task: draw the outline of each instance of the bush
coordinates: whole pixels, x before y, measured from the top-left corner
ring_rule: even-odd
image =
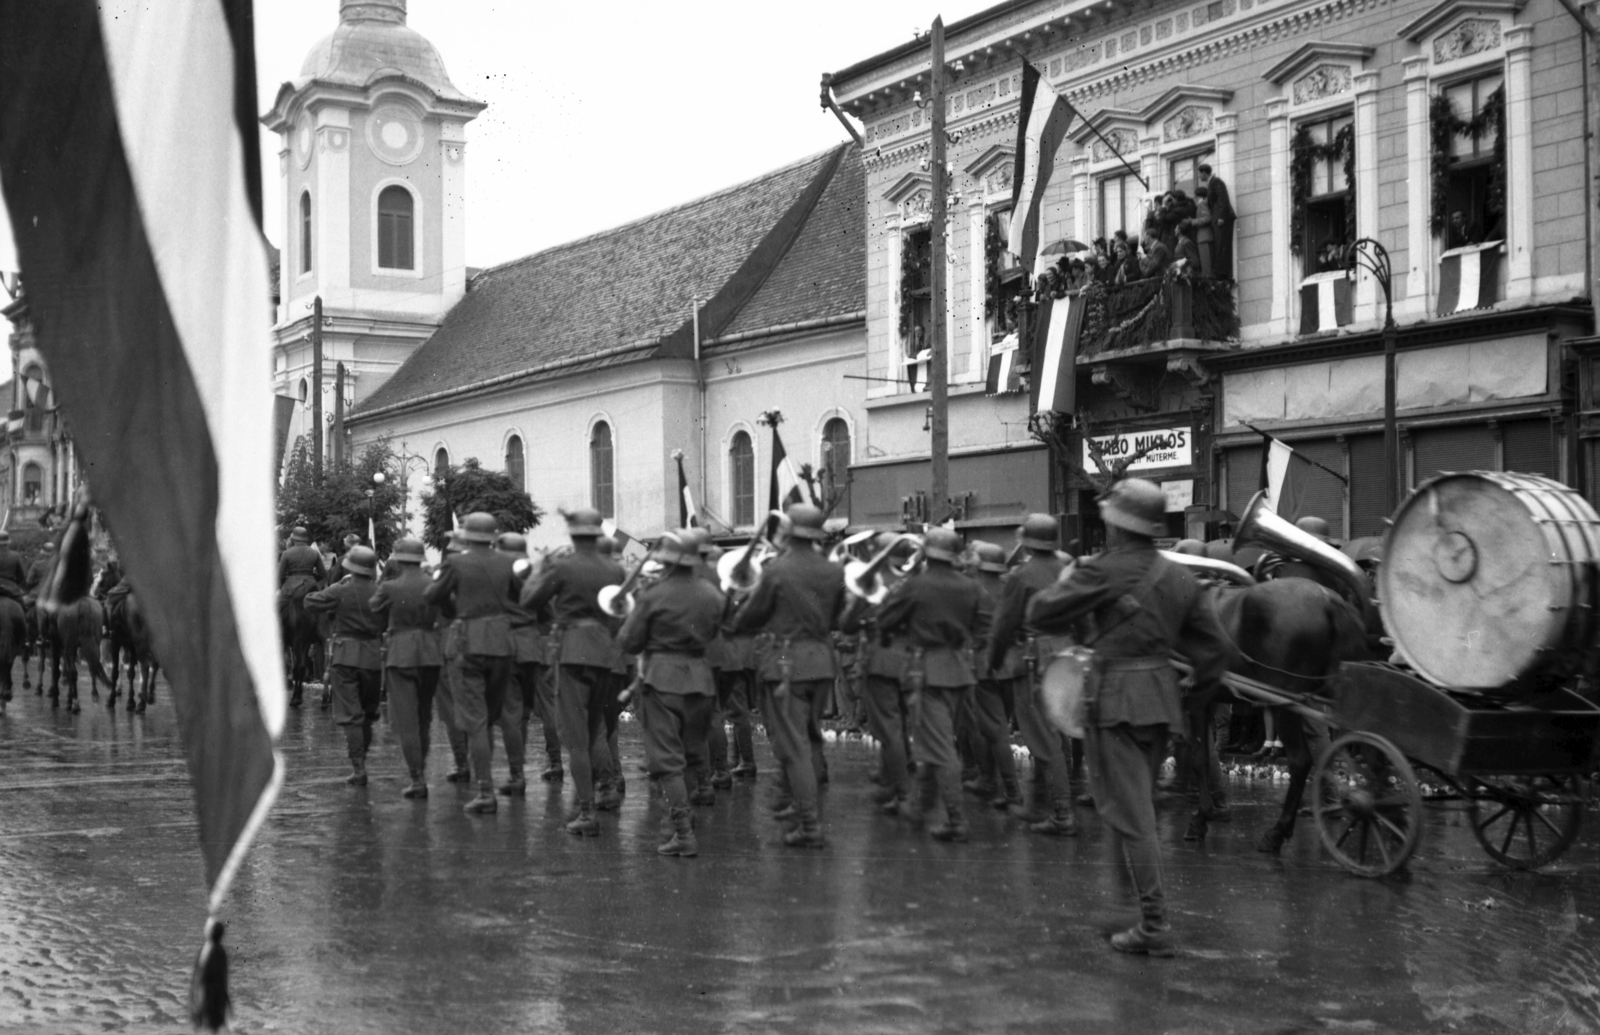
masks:
[[[427,543],[441,550],[447,545],[448,536],[454,526],[454,519],[475,512],[486,512],[494,515],[502,531],[524,532],[537,526],[544,513],[524,490],[518,488],[507,473],[483,470],[477,458],[469,458],[462,464],[433,472],[433,491],[422,496],[426,522],[424,535]]]

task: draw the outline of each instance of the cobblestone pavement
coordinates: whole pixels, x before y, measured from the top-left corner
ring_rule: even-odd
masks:
[[[489,819],[464,816],[437,745],[428,803],[402,801],[399,752],[386,725],[377,732],[370,788],[346,787],[342,742],[323,711],[293,712],[282,745],[289,769],[284,794],[237,883],[228,908],[237,1032],[600,1032],[1075,1032],[1201,1033],[1396,1032],[1542,1033],[1600,1031],[1600,836],[1590,830],[1547,874],[1510,875],[1483,857],[1460,812],[1435,806],[1409,878],[1381,883],[1348,876],[1323,855],[1307,819],[1279,860],[1252,850],[1282,785],[1235,777],[1236,819],[1198,848],[1181,843],[1183,803],[1162,803],[1169,890],[1181,952],[1171,961],[1123,957],[1108,951],[1104,935],[1133,918],[1131,896],[1091,814],[1079,840],[1047,840],[976,807],[970,845],[936,844],[869,808],[871,747],[854,740],[829,745],[833,781],[824,794],[827,850],[787,850],[760,809],[771,758],[757,738],[764,773],[698,810],[701,857],[669,861],[653,855],[660,810],[649,807],[636,735],[624,728],[630,796],[596,841],[563,833],[563,789],[539,785]],[[164,683],[160,702],[142,717],[89,703],[74,717],[21,690],[0,721],[0,1029],[34,1032],[181,1031],[188,971],[206,904],[188,788]]]

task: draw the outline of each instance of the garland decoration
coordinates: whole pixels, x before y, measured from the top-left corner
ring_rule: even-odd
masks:
[[[1292,142],[1291,173],[1292,204],[1290,248],[1297,255],[1303,252],[1304,208],[1310,196],[1312,169],[1319,162],[1335,158],[1342,158],[1346,197],[1346,221],[1345,234],[1347,243],[1357,239],[1354,131],[1352,122],[1343,126],[1329,143],[1319,144],[1312,138],[1308,124],[1302,123],[1297,128]]]
[[[901,255],[899,321],[899,333],[903,343],[909,343],[912,335],[914,316],[912,292],[920,285],[919,264],[916,259],[915,250],[909,247],[912,234],[904,234],[902,241]]]
[[[1007,243],[1001,239],[998,216],[991,213],[985,217],[985,240],[984,244],[985,266],[985,300],[984,311],[986,317],[994,315],[1001,293],[1000,285],[1001,257]]]
[[[1483,134],[1492,130],[1495,134],[1492,163],[1489,172],[1485,214],[1489,220],[1498,221],[1505,213],[1505,96],[1503,85],[1487,97],[1480,112],[1471,120],[1457,116],[1448,96],[1440,92],[1430,100],[1431,183],[1432,197],[1430,228],[1436,238],[1445,232],[1448,213],[1446,212],[1450,170],[1458,159],[1450,154],[1452,141],[1459,136],[1478,141]],[[1492,227],[1486,225],[1482,230],[1487,234]]]

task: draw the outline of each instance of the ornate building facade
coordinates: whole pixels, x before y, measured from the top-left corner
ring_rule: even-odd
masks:
[[[0,395],[9,401],[5,450],[0,455],[0,512],[8,528],[39,527],[41,523],[52,524],[64,514],[82,477],[68,424],[54,402],[48,369],[36,347],[25,294],[20,285],[9,292],[10,298],[3,312],[11,324],[10,344],[11,378],[0,386]]]

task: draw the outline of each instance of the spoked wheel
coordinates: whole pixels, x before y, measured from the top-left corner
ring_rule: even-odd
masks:
[[[1514,870],[1533,870],[1554,860],[1570,846],[1578,831],[1584,810],[1582,788],[1576,775],[1517,777],[1474,777],[1469,788],[1471,829],[1489,856]]]
[[[1323,844],[1340,865],[1356,874],[1373,878],[1388,875],[1403,867],[1416,848],[1421,838],[1422,808],[1420,789],[1411,765],[1393,744],[1378,735],[1353,731],[1336,739],[1318,760],[1314,775],[1313,815]]]

